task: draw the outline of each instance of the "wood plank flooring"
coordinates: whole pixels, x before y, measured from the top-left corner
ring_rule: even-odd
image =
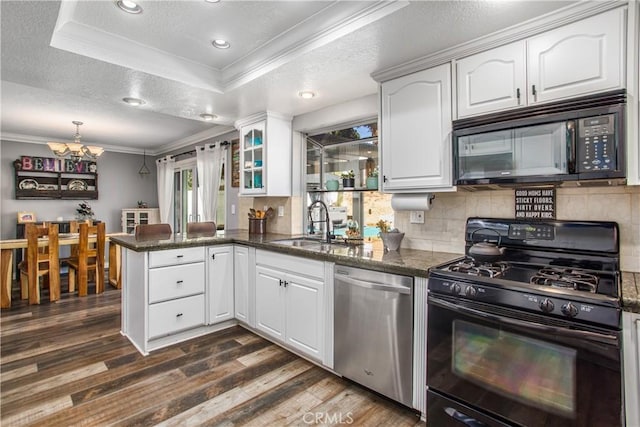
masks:
[[[30,306],[15,300],[12,308],[0,313],[0,425],[5,426],[152,426],[237,426],[298,426],[321,425],[406,426],[423,425],[415,412],[328,372],[241,327],[235,327],[156,351],[143,358],[120,332],[120,291],[107,286],[106,293],[81,298],[66,294],[59,302]]]

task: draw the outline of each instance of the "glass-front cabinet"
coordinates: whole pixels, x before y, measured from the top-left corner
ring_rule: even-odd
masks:
[[[253,125],[243,128],[242,140],[242,170],[241,185],[243,192],[248,193],[255,191],[261,194],[264,184],[263,177],[264,165],[263,167],[264,157],[264,140],[265,122],[260,122]]]
[[[261,113],[236,121],[234,126],[238,129],[240,136],[240,189],[239,194],[245,196],[291,196],[292,144],[291,118],[271,112]]]

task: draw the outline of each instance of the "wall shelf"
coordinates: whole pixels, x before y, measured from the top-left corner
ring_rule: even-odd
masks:
[[[29,158],[28,162],[18,160],[14,161],[15,175],[15,199],[21,200],[26,199],[54,199],[87,200],[98,199],[98,174],[94,172],[88,172],[90,164],[95,166],[95,163],[83,162],[77,170],[62,173],[58,164],[50,164],[59,169],[39,170],[31,168],[25,168],[24,165],[33,165],[32,159],[40,158]],[[40,161],[37,165],[43,165]],[[90,170],[96,170],[93,166]]]

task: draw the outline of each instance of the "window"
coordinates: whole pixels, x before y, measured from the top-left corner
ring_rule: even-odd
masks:
[[[367,176],[377,172],[379,163],[377,129],[377,123],[369,122],[357,126],[320,133],[314,133],[307,136],[306,169],[307,207],[315,200],[322,200],[328,206],[332,232],[339,236],[345,236],[347,228],[347,221],[349,216],[358,223],[361,236],[368,240],[378,239],[379,228],[375,225],[381,218],[393,223],[393,211],[390,204],[391,196],[366,188]],[[308,233],[311,229],[311,220],[320,221],[323,214],[318,207],[305,216],[305,228]],[[341,180],[341,174],[353,171],[355,182],[354,188],[345,190]],[[326,181],[334,179],[340,183],[337,191],[326,190]],[[322,222],[313,222],[314,230],[324,232]]]
[[[198,187],[198,177],[195,157],[186,160],[177,162],[174,171],[174,232],[179,233],[186,232],[186,222],[200,222],[203,218],[202,207],[202,203],[199,196]],[[221,177],[220,186],[218,192],[218,201],[215,221],[218,229],[224,229],[226,208],[225,183],[225,166],[223,162],[221,170]]]

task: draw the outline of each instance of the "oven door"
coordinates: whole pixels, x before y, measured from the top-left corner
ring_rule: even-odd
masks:
[[[441,427],[518,425],[523,426],[621,426],[622,418],[620,332],[594,328],[579,328],[573,323],[486,304],[430,293],[428,299],[427,352],[427,383],[429,391],[427,406],[427,423]]]

